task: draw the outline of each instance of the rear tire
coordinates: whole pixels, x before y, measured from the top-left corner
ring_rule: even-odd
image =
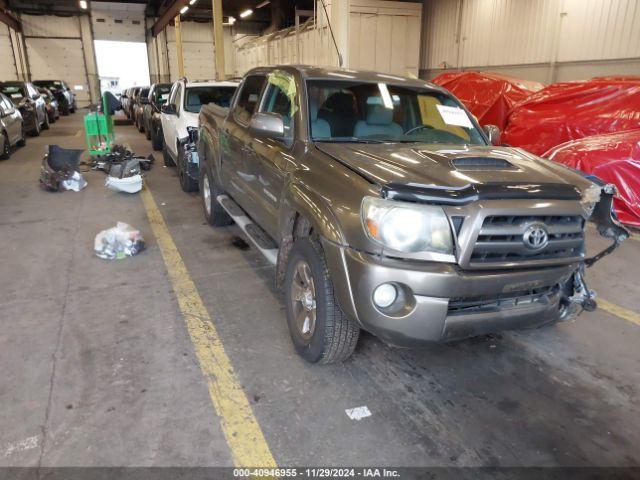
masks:
[[[174,161],[169,152],[165,143],[164,142],[162,147],[164,164],[167,167],[174,167],[176,166]]]
[[[357,344],[360,332],[359,325],[342,311],[335,296],[333,283],[326,262],[321,244],[315,237],[303,237],[296,240],[288,257],[284,284],[286,317],[293,344],[298,354],[311,363],[329,364],[343,361],[351,356]]]
[[[201,197],[205,218],[208,224],[217,227],[227,226],[232,224],[233,220],[216,199],[222,193],[215,183],[210,172],[206,167],[200,169],[200,187]]]

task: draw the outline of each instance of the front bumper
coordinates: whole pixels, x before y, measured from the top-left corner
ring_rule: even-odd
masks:
[[[33,110],[25,108],[20,108],[19,110],[21,114],[23,121],[24,128],[28,132],[32,132],[36,131],[38,126],[37,123],[37,114],[36,110]]]
[[[345,311],[359,322],[362,328],[378,336],[388,343],[400,346],[413,346],[425,343],[453,340],[500,331],[538,326],[558,320],[560,315],[560,291],[555,286],[566,283],[578,268],[577,264],[532,269],[485,271],[462,271],[456,265],[431,262],[413,262],[377,257],[324,241],[325,252],[340,304]],[[407,307],[395,313],[385,313],[374,305],[373,292],[380,284],[390,282],[407,292]],[[478,299],[479,308],[453,308],[453,304]],[[521,292],[542,292],[546,292],[540,295],[526,296]],[[502,299],[492,304],[491,298]]]

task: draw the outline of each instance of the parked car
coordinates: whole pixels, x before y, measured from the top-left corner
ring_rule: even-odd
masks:
[[[11,151],[11,147],[15,145],[23,147],[26,143],[26,136],[21,115],[19,111],[8,97],[0,92],[0,158],[4,159],[9,158]]]
[[[126,89],[121,92],[119,99],[121,105],[121,109],[125,115],[126,116],[128,116],[128,106],[127,106],[129,99],[129,97],[128,97],[130,89]]]
[[[43,100],[33,84],[29,82],[12,81],[10,82],[0,82],[0,92],[9,97],[22,116],[24,127],[27,133],[34,136],[39,136],[41,129],[45,130],[49,129],[49,119],[46,110],[45,100]]]
[[[49,119],[49,123],[54,123],[60,117],[59,110],[59,104],[52,92],[48,89],[44,87],[37,87],[38,91],[45,102],[46,111]]]
[[[54,95],[59,104],[59,108],[62,115],[65,116],[75,112],[77,108],[76,97],[74,91],[70,89],[64,81],[60,80],[38,80],[33,82],[33,84],[39,87],[44,87],[49,89]]]
[[[163,136],[160,117],[161,115],[160,107],[167,102],[172,85],[167,83],[155,84],[151,86],[148,98],[149,102],[144,106],[143,117],[144,129],[148,140],[151,140],[153,149],[157,151],[162,150],[163,140]]]
[[[133,109],[134,113],[133,119],[136,126],[139,132],[143,133],[144,131],[143,114],[144,106],[149,103],[148,94],[149,96],[150,87],[142,87],[138,94],[136,102]]]
[[[198,152],[202,204],[206,220],[215,227],[236,222],[261,252],[276,265],[276,282],[284,291],[286,317],[294,347],[307,361],[325,363],[343,360],[353,352],[362,328],[391,344],[405,346],[459,339],[498,331],[534,327],[574,318],[581,310],[592,311],[597,305],[585,282],[584,269],[601,257],[586,258],[584,247],[585,221],[592,220],[614,248],[629,235],[611,214],[614,187],[518,149],[501,146],[496,126],[482,129],[465,107],[443,88],[420,80],[367,72],[293,66],[254,69],[247,73],[230,107],[207,105],[201,110]]]
[[[202,106],[211,103],[223,107],[228,107],[239,83],[230,81],[216,82],[212,81],[200,82],[189,82],[183,78],[173,84],[166,104],[161,107],[161,121],[164,141],[163,150],[164,163],[168,166],[177,166],[181,186],[184,191],[190,192],[198,190],[198,179],[197,170],[190,169],[190,165],[185,165],[183,148],[189,137],[187,127],[198,127],[198,115]]]

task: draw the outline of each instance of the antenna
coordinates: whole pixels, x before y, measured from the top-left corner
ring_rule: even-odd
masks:
[[[343,65],[343,60],[342,56],[339,51],[332,28],[331,23],[329,18],[324,0],[320,0],[322,4],[325,14],[333,42],[337,53],[339,62],[339,66],[342,67]]]

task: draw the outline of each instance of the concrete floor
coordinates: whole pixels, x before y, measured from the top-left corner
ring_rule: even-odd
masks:
[[[602,310],[552,328],[487,337],[414,351],[390,349],[370,335],[364,335],[353,359],[339,366],[310,366],[293,353],[278,293],[273,288],[273,270],[255,249],[242,250],[232,245],[237,227],[213,229],[204,223],[198,196],[182,193],[174,169],[163,168],[160,154],[156,153],[157,162],[145,179],[214,323],[278,465],[513,466],[640,465],[640,326]],[[0,292],[0,466],[193,466],[232,465],[232,457],[211,401],[160,253],[140,197],[107,191],[101,172],[86,173],[89,186],[82,192],[47,193],[38,188],[39,165],[46,143],[83,148],[82,113],[61,120],[0,164]],[[590,285],[603,298],[634,312],[640,311],[638,276],[640,241],[629,241],[589,272]],[[121,220],[141,229],[149,247],[142,255],[118,262],[101,261],[92,252],[94,235]],[[145,156],[151,145],[131,126],[118,127],[119,140]],[[344,409],[367,405],[373,416],[359,421],[348,420]]]

